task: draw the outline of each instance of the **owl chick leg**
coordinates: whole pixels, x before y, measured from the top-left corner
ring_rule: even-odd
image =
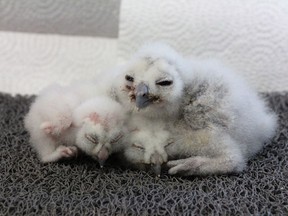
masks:
[[[220,174],[236,172],[239,172],[243,170],[245,166],[243,162],[238,163],[231,158],[227,157],[210,158],[206,157],[196,156],[197,157],[192,157],[184,159],[176,160],[168,162],[168,167],[170,167],[169,172],[169,174],[173,175],[177,174],[185,176],[194,175],[199,175]]]
[[[221,142],[218,146],[215,142],[215,144],[211,145],[211,149],[216,147],[218,150],[217,154],[209,156],[208,155],[202,156],[193,156],[188,158],[176,160],[169,161],[166,165],[170,168],[168,172],[172,175],[176,174],[185,176],[196,175],[222,174],[229,173],[238,172],[242,171],[245,167],[246,162],[239,147],[241,145],[238,144],[230,138],[225,138],[227,139],[223,139],[223,142],[228,142],[223,145]]]
[[[74,146],[65,146],[59,145],[55,139],[50,136],[45,135],[47,134],[42,134],[40,130],[39,134],[31,136],[31,142],[36,149],[39,159],[44,163],[55,162],[63,158],[70,158],[76,156],[78,152],[78,149]]]
[[[60,145],[51,153],[47,155],[46,155],[42,158],[42,162],[47,163],[51,162],[55,162],[61,159],[67,158],[65,159],[71,158],[78,155],[78,151],[77,147],[73,146],[66,146]]]

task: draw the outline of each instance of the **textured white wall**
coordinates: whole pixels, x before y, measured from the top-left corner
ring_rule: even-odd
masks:
[[[230,65],[246,78],[250,83],[260,91],[277,91],[288,90],[288,0],[176,0],[136,0],[123,0],[121,7],[118,59],[119,62],[126,61],[134,51],[145,42],[159,40],[165,41],[181,52],[186,55],[193,55],[206,58],[216,58]]]
[[[62,84],[68,84],[72,81],[78,79],[85,79],[98,76],[96,75],[116,64],[116,57],[117,39],[101,38],[97,37],[63,36],[57,35],[24,33],[6,32],[0,32],[0,91],[14,94],[18,93],[25,94],[30,94],[37,93],[46,86],[54,82]]]

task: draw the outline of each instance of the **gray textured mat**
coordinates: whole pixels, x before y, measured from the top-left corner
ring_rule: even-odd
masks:
[[[264,149],[254,160],[250,161],[246,171],[237,175],[181,178],[165,175],[158,180],[147,173],[123,169],[111,163],[103,170],[93,161],[83,156],[74,161],[43,165],[39,163],[34,152],[28,144],[28,136],[23,127],[23,116],[27,112],[33,97],[18,96],[14,97],[6,94],[0,94],[0,157],[1,161],[0,172],[0,215],[147,215],[195,215],[212,213],[216,215],[246,215],[251,214],[270,215],[288,215],[288,133],[287,129],[288,123],[288,94],[273,93],[268,95],[271,106],[280,115],[280,128],[278,133],[271,143],[267,143]]]

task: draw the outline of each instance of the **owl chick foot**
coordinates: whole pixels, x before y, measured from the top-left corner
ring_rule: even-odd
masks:
[[[55,151],[50,154],[43,157],[42,162],[47,163],[51,162],[55,162],[61,159],[67,158],[66,159],[74,157],[77,157],[78,153],[78,148],[74,146],[64,146],[60,145],[62,146],[58,146]]]
[[[200,170],[200,166],[204,164],[206,160],[206,158],[198,157],[193,157],[189,158],[170,161],[166,165],[170,168],[168,172],[171,175],[176,175],[174,174],[182,175],[187,176],[185,175],[190,175],[198,173]]]
[[[60,146],[55,150],[59,152],[62,158],[68,158],[77,157],[78,155],[78,148],[74,146],[67,146],[69,147],[64,146]]]
[[[212,158],[198,156],[194,157],[189,158],[170,161],[166,164],[170,168],[168,172],[171,175],[176,175],[174,174],[186,176],[195,175],[223,174],[235,172],[239,172],[243,170],[245,166],[245,162],[244,160],[232,159],[231,157],[221,156],[223,157]]]

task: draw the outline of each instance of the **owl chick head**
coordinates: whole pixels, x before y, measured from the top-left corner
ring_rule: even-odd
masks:
[[[121,140],[124,135],[123,131],[124,117],[124,112],[121,105],[109,98],[103,97],[98,97],[86,102],[78,108],[76,110],[74,114],[75,124],[78,129],[76,137],[76,145],[85,153],[98,161],[101,167],[103,167],[104,163],[112,152],[119,148]]]
[[[130,110],[137,110],[144,114],[152,117],[166,115],[170,115],[176,112],[179,106],[179,102],[181,98],[183,89],[183,82],[181,74],[185,68],[184,59],[175,51],[166,45],[157,43],[158,44],[151,44],[143,47],[121,71],[119,79],[121,91],[119,97],[120,100],[124,105],[129,106]]]

